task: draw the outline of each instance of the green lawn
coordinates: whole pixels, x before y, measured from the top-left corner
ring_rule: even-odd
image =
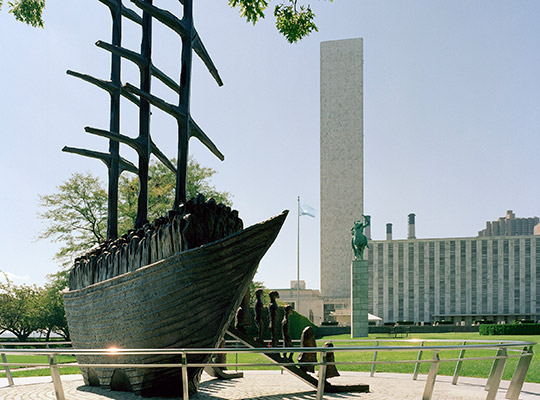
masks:
[[[10,367],[13,377],[42,376],[50,375],[50,368],[38,369],[32,366],[32,369],[27,369],[27,367],[17,366]],[[10,363],[17,363],[48,364],[48,357],[45,356],[7,355],[7,361]],[[74,356],[65,356],[61,355],[56,357],[58,363],[68,363],[76,361]],[[73,374],[80,373],[79,368],[73,367],[60,368],[61,374]],[[6,377],[3,367],[0,367],[0,377]]]
[[[474,340],[501,341],[505,340],[520,341],[529,341],[540,343],[540,336],[481,336],[477,333],[443,333],[439,334],[411,334],[407,339],[398,339],[402,341],[413,339],[455,340],[461,342],[465,340]],[[349,365],[339,365],[337,369],[345,371],[370,371],[374,352],[338,352],[335,357],[337,362],[352,362],[367,361],[371,364]],[[493,360],[472,360],[463,362],[460,375],[465,376],[488,378]],[[375,340],[381,340],[379,346],[386,346],[399,345],[395,343],[382,343],[383,340],[388,339],[387,335],[378,334],[369,336],[374,342],[336,342],[340,339],[351,339],[346,335],[324,337],[316,342],[320,346],[327,341],[335,341],[334,346],[375,346]],[[419,351],[379,352],[376,361],[416,360]],[[459,350],[455,351],[443,351],[439,353],[441,361],[438,373],[442,375],[453,375],[456,362],[444,362],[445,359],[459,358]],[[410,364],[380,364],[376,366],[376,371],[383,372],[393,372],[413,374],[415,363]],[[228,363],[235,363],[237,359],[239,363],[263,363],[268,362],[262,356],[249,354],[231,355],[228,356]],[[526,381],[540,383],[540,367],[539,356],[535,355],[529,369]],[[496,350],[470,350],[466,352],[465,357],[491,357],[495,355]],[[506,364],[503,379],[511,380],[518,359],[509,359]],[[423,363],[420,367],[420,374],[427,374],[429,369],[429,363]],[[424,351],[422,360],[430,360],[433,356],[433,352]],[[277,369],[269,366],[252,368],[241,367],[238,369]],[[424,345],[449,345],[448,343],[436,342]],[[540,345],[536,344],[533,349],[536,354],[540,350]],[[404,342],[403,345],[417,346],[421,343],[408,343]],[[508,354],[515,354],[513,351]]]

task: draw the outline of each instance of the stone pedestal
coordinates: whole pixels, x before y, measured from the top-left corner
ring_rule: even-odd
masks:
[[[351,336],[352,338],[368,336],[368,260],[353,260],[351,268]]]

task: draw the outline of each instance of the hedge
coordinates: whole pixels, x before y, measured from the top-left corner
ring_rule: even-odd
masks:
[[[540,335],[540,324],[509,324],[493,325],[481,324],[479,327],[479,331],[480,335]]]

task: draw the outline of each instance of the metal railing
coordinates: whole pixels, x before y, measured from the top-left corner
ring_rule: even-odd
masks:
[[[187,368],[212,366],[217,367],[246,367],[306,365],[319,367],[319,376],[316,399],[321,400],[323,397],[327,365],[371,365],[371,377],[375,374],[377,364],[393,364],[414,363],[415,367],[412,379],[416,380],[420,365],[424,363],[430,366],[421,400],[431,400],[440,362],[456,362],[452,383],[457,384],[463,362],[483,360],[493,360],[485,388],[487,392],[486,400],[494,400],[508,359],[519,358],[506,394],[507,399],[518,400],[533,354],[533,346],[537,343],[522,341],[501,341],[470,340],[457,345],[430,345],[430,343],[455,343],[456,340],[350,340],[356,343],[375,343],[375,346],[358,346],[271,348],[244,348],[190,349],[74,349],[70,348],[20,349],[7,349],[6,346],[16,346],[27,345],[31,343],[3,343],[0,349],[2,360],[0,364],[6,371],[9,385],[13,385],[10,367],[18,366],[45,367],[50,368],[57,400],[65,400],[59,369],[64,366],[102,368],[182,368],[183,400],[189,400]],[[263,354],[284,352],[291,353],[307,352],[320,354],[319,362],[301,363],[288,362],[280,363],[257,362],[241,363],[196,363],[188,362],[188,355],[215,354],[243,354],[248,353]],[[112,363],[59,363],[56,358],[61,355],[83,356],[168,355],[179,355],[181,362],[168,364]],[[339,353],[373,353],[373,360],[367,361],[327,362],[327,354],[332,352],[339,358]],[[402,360],[382,361],[377,359],[379,352],[402,352],[419,351],[415,360]],[[48,356],[48,363],[9,363],[6,357],[11,354]],[[466,352],[471,350],[496,350],[496,354],[477,357],[465,357]],[[441,358],[441,353],[450,350],[460,350],[459,357]],[[407,346],[381,346],[380,343],[399,342]],[[425,352],[434,352],[431,359],[422,359]],[[334,339],[334,343],[347,342]]]

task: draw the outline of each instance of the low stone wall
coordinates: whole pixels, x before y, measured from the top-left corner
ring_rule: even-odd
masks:
[[[396,328],[398,332],[417,333],[436,333],[459,332],[479,332],[479,326],[467,326],[445,325],[434,326],[428,325],[423,326],[409,325],[401,325]],[[393,327],[389,326],[369,326],[369,333],[382,333],[386,334],[390,333]]]
[[[436,333],[459,332],[479,332],[479,326],[459,326],[451,325],[429,326],[404,325],[398,327],[398,332],[417,333]],[[345,334],[350,335],[352,329],[348,326],[318,326],[317,336],[319,337],[335,335],[343,335]],[[369,334],[390,334],[393,327],[389,326],[369,326]]]
[[[169,257],[177,253],[219,240],[243,229],[243,223],[236,210],[222,204],[217,204],[214,199],[207,200],[200,194],[197,198],[189,200],[177,210],[169,212],[168,216],[159,218],[137,230],[132,230],[115,241],[109,241],[102,243],[83,256],[76,259],[70,272],[69,289],[74,290],[129,272]]]
[[[351,327],[349,326],[326,325],[322,325],[324,326],[319,326],[317,330],[317,338],[323,337],[326,336],[341,335],[346,334],[350,335],[351,331]]]

